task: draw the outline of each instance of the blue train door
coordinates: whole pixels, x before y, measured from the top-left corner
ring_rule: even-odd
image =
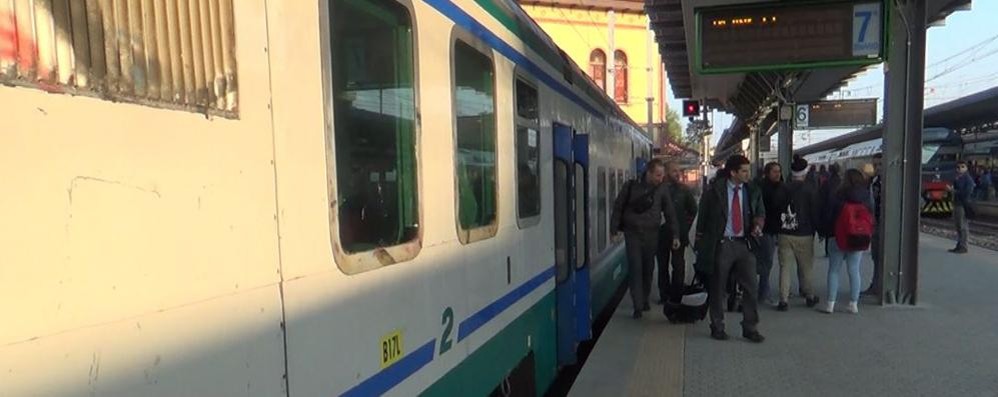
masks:
[[[588,209],[589,191],[588,179],[589,163],[589,135],[577,134],[574,137],[574,173],[575,243],[575,302],[576,310],[577,334],[578,341],[585,341],[591,339],[592,335],[591,325],[592,321],[590,273],[589,260],[589,238],[590,222]]]
[[[555,240],[556,302],[557,355],[559,365],[570,365],[576,362],[577,332],[575,282],[575,236],[574,175],[573,131],[569,126],[553,124],[553,146],[554,158],[553,165]]]

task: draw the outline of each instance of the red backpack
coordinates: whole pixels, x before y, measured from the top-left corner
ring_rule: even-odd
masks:
[[[869,249],[872,239],[874,224],[873,216],[867,207],[863,203],[850,202],[846,202],[843,207],[836,221],[835,228],[835,234],[836,242],[841,251],[861,251]]]

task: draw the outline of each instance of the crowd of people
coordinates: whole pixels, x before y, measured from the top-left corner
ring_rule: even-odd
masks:
[[[849,280],[849,292],[843,310],[856,314],[861,293],[878,294],[876,279],[865,292],[861,292],[860,263],[865,252],[878,247],[879,236],[875,226],[880,216],[880,180],[877,161],[864,169],[840,170],[837,165],[816,170],[802,157],[794,157],[788,181],[778,163],[767,163],[758,178],[752,180],[750,160],[737,154],[727,159],[723,168],[706,184],[698,203],[691,189],[679,181],[680,170],[675,163],[652,160],[639,178],[626,183],[615,201],[611,221],[611,229],[623,234],[630,268],[630,296],[634,306],[633,318],[641,318],[650,308],[651,284],[657,258],[660,302],[667,307],[679,305],[686,287],[685,254],[687,247],[692,247],[696,257],[694,279],[703,283],[708,295],[710,336],[719,340],[728,340],[724,322],[725,307],[743,312],[742,337],[759,344],[766,339],[758,330],[760,302],[774,306],[779,311],[790,310],[792,280],[796,275],[797,293],[805,305],[826,313],[834,313],[838,298],[840,269],[845,265]],[[815,248],[823,241],[827,259],[827,291],[823,305],[814,284]],[[769,285],[774,264],[779,264],[778,286]],[[881,266],[874,251],[874,266]]]

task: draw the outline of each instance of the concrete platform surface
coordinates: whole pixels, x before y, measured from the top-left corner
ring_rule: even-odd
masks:
[[[642,320],[633,320],[629,296],[625,296],[574,384],[569,396],[998,396],[998,252],[973,247],[968,255],[957,255],[946,252],[954,242],[922,234],[920,248],[920,305],[883,307],[863,301],[858,316],[840,311],[827,315],[806,307],[801,298],[792,298],[789,312],[779,312],[769,305],[760,305],[760,330],[768,339],[759,346],[740,338],[741,313],[727,313],[729,341],[710,340],[707,320],[693,325],[669,325],[657,304]],[[827,258],[816,248],[814,283],[822,302],[826,301]],[[840,275],[839,306],[848,299],[848,278],[844,272]],[[862,268],[864,289],[869,284],[872,263],[867,253]],[[772,281],[778,286],[778,264],[774,264]]]

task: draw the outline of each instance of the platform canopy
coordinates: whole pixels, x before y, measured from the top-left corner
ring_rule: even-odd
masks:
[[[703,74],[697,72],[695,55],[693,50],[696,46],[695,12],[698,8],[755,3],[779,3],[775,1],[743,0],[645,0],[645,5],[675,98],[702,99],[709,107],[733,114],[737,119],[723,134],[714,153],[718,155],[738,150],[737,144],[748,136],[749,130],[758,129],[765,134],[770,132],[776,120],[774,105],[778,102],[774,88],[781,85],[798,102],[812,102],[823,99],[870,66],[843,66],[806,70],[764,71],[724,74]],[[927,0],[930,24],[939,25],[953,12],[969,8],[972,0]]]

